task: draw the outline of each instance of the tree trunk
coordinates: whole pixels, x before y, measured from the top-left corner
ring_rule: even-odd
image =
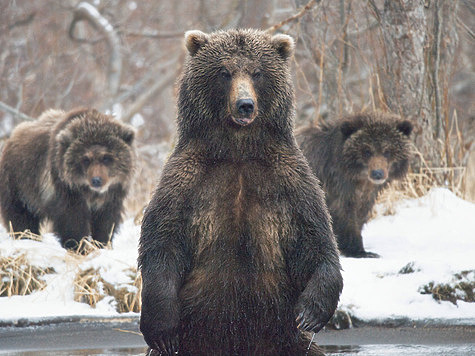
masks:
[[[427,67],[425,61],[425,52],[427,24],[426,14],[424,6],[425,0],[385,0],[384,9],[381,15],[381,26],[385,49],[385,60],[384,65],[379,67],[380,82],[384,96],[385,104],[392,111],[413,120],[417,127],[414,133],[416,144],[426,160],[431,163],[437,159],[438,155],[437,149],[435,144],[433,111],[427,93],[427,84],[425,77]]]
[[[386,106],[392,111],[413,120],[416,127],[414,135],[416,145],[428,166],[441,166],[444,160],[447,165],[451,164],[447,151],[447,143],[449,123],[448,101],[448,79],[451,73],[452,55],[456,46],[457,38],[455,28],[457,1],[433,0],[384,0],[384,10],[380,15],[385,54],[384,65],[379,67],[380,82]]]

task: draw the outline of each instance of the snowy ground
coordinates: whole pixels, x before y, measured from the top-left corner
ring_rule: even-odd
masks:
[[[381,255],[381,259],[362,259],[342,258],[345,284],[339,308],[362,320],[382,320],[400,318],[415,320],[435,319],[453,323],[475,325],[475,304],[458,301],[456,306],[449,301],[437,302],[431,296],[420,294],[421,287],[432,281],[438,283],[451,283],[455,272],[475,270],[475,205],[460,199],[446,189],[434,189],[427,196],[417,199],[397,202],[395,215],[378,217],[366,225],[363,233],[366,249]],[[112,297],[105,297],[93,308],[83,303],[75,302],[73,297],[74,279],[78,272],[93,268],[98,269],[103,279],[112,284],[130,286],[131,280],[130,270],[136,267],[138,237],[140,228],[130,220],[125,222],[113,243],[112,249],[95,251],[87,256],[76,256],[62,249],[52,234],[45,234],[42,242],[27,240],[13,240],[4,229],[0,229],[0,257],[12,256],[26,253],[31,264],[42,267],[53,267],[56,273],[45,275],[47,285],[45,289],[26,296],[0,297],[0,323],[16,322],[21,319],[33,321],[70,316],[88,316],[111,317],[119,316]],[[413,267],[414,273],[399,273],[408,264]],[[467,276],[472,282],[475,277],[473,272]],[[125,315],[138,316],[134,312]]]

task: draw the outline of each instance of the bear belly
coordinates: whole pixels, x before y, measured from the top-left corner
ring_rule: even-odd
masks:
[[[249,266],[236,266],[234,260],[230,263],[220,263],[216,260],[217,266],[222,272],[208,273],[212,268],[207,266],[193,270],[180,293],[180,300],[182,308],[182,317],[181,321],[182,335],[181,344],[184,352],[195,355],[271,355],[282,354],[279,340],[289,340],[291,335],[297,331],[291,318],[293,314],[292,307],[288,302],[290,298],[289,288],[285,285],[284,278],[279,276],[281,280],[277,280],[276,276],[283,273],[277,271],[251,272]]]
[[[291,301],[296,299],[289,282],[279,241],[283,237],[282,220],[275,218],[277,208],[270,219],[268,210],[256,202],[255,197],[253,205],[242,202],[246,209],[236,211],[236,200],[222,200],[210,210],[200,212],[194,221],[202,222],[194,227],[192,237],[196,246],[193,266],[180,292],[180,301],[182,308],[182,347],[192,355],[281,355],[286,354],[283,350],[282,340],[295,352],[294,345],[289,346],[289,340],[297,340],[297,333]]]

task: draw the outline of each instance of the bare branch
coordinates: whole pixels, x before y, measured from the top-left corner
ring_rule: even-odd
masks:
[[[368,0],[368,2],[369,6],[373,13],[378,23],[381,23],[381,13],[377,6],[376,5],[374,1],[375,0]]]
[[[118,32],[126,36],[133,37],[142,37],[158,39],[169,38],[176,38],[181,37],[184,35],[184,31],[168,31],[146,30],[140,31],[132,30],[121,30]]]
[[[304,16],[306,12],[310,10],[318,3],[320,3],[320,0],[310,0],[299,12],[292,16],[284,20],[278,24],[272,26],[265,30],[267,32],[271,33],[291,22],[299,19],[303,16]]]
[[[165,76],[161,78],[161,80],[155,82],[140,96],[137,99],[127,110],[122,116],[121,119],[125,122],[129,122],[134,115],[146,104],[148,100],[159,93],[167,87],[174,82],[176,75],[174,71],[170,71]]]
[[[0,33],[1,33],[12,30],[12,29],[16,27],[25,26],[31,23],[33,20],[36,14],[36,12],[32,12],[27,16],[12,23],[13,24],[8,24],[0,28]]]
[[[473,41],[475,39],[475,35],[473,31],[457,16],[456,20],[458,25],[464,30],[466,31],[466,32]]]
[[[100,14],[98,10],[92,5],[86,2],[80,2],[74,11],[74,16],[69,29],[69,35],[71,39],[81,41],[81,39],[76,38],[74,35],[74,30],[77,22],[86,21],[89,23],[104,36],[108,45],[110,50],[108,70],[108,77],[109,95],[113,96],[117,93],[119,89],[122,66],[122,58],[120,50],[120,40],[115,30],[108,20]]]
[[[432,70],[432,79],[434,88],[435,100],[435,114],[436,118],[435,127],[435,133],[437,138],[440,138],[442,122],[441,115],[441,97],[439,81],[440,52],[441,32],[441,19],[442,13],[440,0],[435,0],[434,17],[434,23],[433,27],[434,33],[434,38],[432,52],[433,67]]]
[[[9,113],[15,116],[20,118],[22,120],[30,121],[35,119],[29,116],[10,106],[0,101],[0,109],[1,111]]]

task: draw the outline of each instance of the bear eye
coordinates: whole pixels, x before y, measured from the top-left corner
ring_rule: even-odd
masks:
[[[363,157],[366,158],[370,158],[372,155],[372,153],[370,149],[365,149],[363,152]]]
[[[102,158],[102,163],[105,165],[107,165],[111,163],[112,163],[113,159],[112,156],[106,155]]]
[[[254,71],[252,75],[253,79],[257,79],[261,78],[262,75],[261,71],[257,69],[257,70]]]
[[[222,69],[220,73],[221,77],[227,80],[231,79],[231,73],[226,69]]]
[[[88,157],[83,157],[82,160],[82,165],[86,167],[88,167],[90,165],[91,161]]]
[[[385,151],[384,150],[383,155],[386,159],[389,159],[391,156],[391,152],[389,151]]]

